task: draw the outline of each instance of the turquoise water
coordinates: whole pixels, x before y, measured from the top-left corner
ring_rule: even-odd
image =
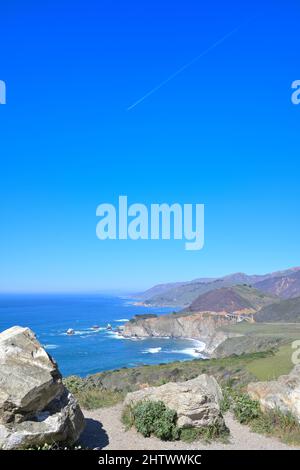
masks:
[[[17,295],[13,296],[4,295],[0,297],[0,331],[15,325],[28,326],[35,332],[39,340],[46,349],[56,360],[63,375],[74,374],[84,376],[105,370],[148,364],[166,363],[176,360],[186,360],[200,356],[195,353],[195,348],[199,347],[199,342],[186,340],[164,339],[155,339],[133,340],[120,338],[114,333],[106,330],[106,326],[109,322],[115,328],[122,325],[134,315],[147,312],[161,314],[169,313],[170,309],[148,308],[135,306],[126,299],[97,295]],[[75,329],[75,335],[71,336],[65,335],[68,328]],[[99,331],[92,330],[92,325],[99,325]]]

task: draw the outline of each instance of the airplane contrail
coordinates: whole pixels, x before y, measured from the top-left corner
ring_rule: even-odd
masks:
[[[147,98],[153,94],[181,73],[215,48],[222,44],[225,41],[233,35],[240,29],[242,25],[240,25],[229,32],[210,46],[190,61],[188,62],[176,71],[163,81],[153,88],[139,99],[127,108],[127,112],[134,108],[141,103]]]

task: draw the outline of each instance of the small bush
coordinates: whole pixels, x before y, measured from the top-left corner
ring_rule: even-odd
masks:
[[[190,443],[195,441],[199,439],[200,437],[200,433],[198,428],[192,427],[187,427],[189,428],[185,428],[181,429],[180,434],[180,438],[182,441]]]
[[[179,432],[177,426],[176,428],[177,415],[175,411],[168,409],[166,409],[162,416],[154,422],[154,429],[153,434],[158,438],[165,441],[168,440],[177,440],[179,437]]]
[[[290,413],[284,413],[278,409],[266,412],[262,412],[260,408],[259,402],[252,400],[248,395],[243,393],[239,390],[235,390],[228,386],[223,388],[223,401],[221,404],[221,412],[223,413],[229,410],[233,411],[236,418],[240,423],[250,425],[252,431],[257,433],[276,437],[285,443],[291,445],[300,445],[300,424],[294,416]]]
[[[229,387],[224,387],[222,391],[223,393],[223,399],[220,404],[220,410],[222,414],[223,414],[230,410],[232,406],[233,400],[234,391]]]
[[[220,426],[216,424],[210,426],[199,428],[194,427],[190,427],[184,428],[180,430],[180,438],[182,441],[190,443],[200,439],[209,442],[212,440],[221,439],[226,441],[226,439],[229,435],[229,429],[225,426]]]
[[[300,445],[300,425],[296,418],[290,413],[285,414],[278,410],[273,410],[268,412],[259,414],[261,415],[251,423],[251,429],[255,432],[268,435],[277,437],[284,442],[291,445]]]
[[[91,385],[87,386],[85,380],[77,376],[69,376],[63,380],[64,384],[68,389],[75,397],[78,401],[81,406],[86,409],[94,409],[112,406],[120,402],[124,399],[125,392],[119,392],[105,389]]]
[[[84,385],[84,380],[80,377],[73,375],[74,376],[69,376],[63,379],[63,382],[64,384],[71,393],[75,395],[78,392],[83,389]]]
[[[121,419],[127,431],[128,430],[134,425],[134,418],[133,411],[131,406],[126,406],[123,410]]]
[[[217,424],[201,428],[190,427],[178,429],[177,425],[177,414],[174,410],[168,409],[162,401],[141,401],[132,407],[128,406],[124,409],[122,416],[122,421],[127,430],[133,426],[145,437],[149,437],[153,435],[162,440],[167,441],[173,441],[179,439],[186,442],[192,442],[199,439],[207,441],[214,439],[224,439],[228,436],[229,432],[226,426],[221,426]]]
[[[247,424],[255,419],[259,418],[261,414],[260,406],[258,401],[253,400],[246,394],[235,395],[234,398],[233,411],[236,418],[241,424]]]
[[[139,432],[145,437],[155,436],[162,440],[174,440],[179,438],[179,432],[176,425],[177,419],[177,415],[176,411],[167,408],[163,402],[159,401],[143,401],[138,403],[131,408],[131,411],[127,409],[123,414],[123,422],[128,425],[134,424],[138,432]]]
[[[82,408],[89,410],[113,406],[118,403],[122,401],[124,397],[124,394],[117,392],[95,388],[93,389],[88,389],[80,391],[74,394]]]

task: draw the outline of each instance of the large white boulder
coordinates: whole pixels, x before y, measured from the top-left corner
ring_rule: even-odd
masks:
[[[251,383],[248,386],[248,392],[251,398],[259,401],[263,411],[267,411],[279,409],[282,413],[286,413],[290,412],[300,423],[300,365],[296,365],[289,375],[281,376],[275,381]]]
[[[141,401],[162,401],[167,407],[176,411],[178,419],[177,423],[178,427],[206,427],[214,425],[224,427],[225,425],[223,417],[220,411],[220,403],[223,397],[221,389],[215,379],[211,376],[204,374],[194,379],[183,382],[175,383],[171,382],[158,387],[151,387],[127,394],[124,402],[124,406],[133,405]]]
[[[48,443],[55,443],[59,442],[74,443],[78,438],[84,427],[84,418],[79,406],[74,398],[63,385],[61,375],[56,364],[43,348],[30,329],[16,326],[0,333],[0,448],[5,449],[23,448],[29,446],[38,446]]]

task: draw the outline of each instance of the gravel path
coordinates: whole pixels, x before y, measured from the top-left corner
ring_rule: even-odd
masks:
[[[232,449],[253,450],[257,449],[266,450],[284,450],[295,449],[295,447],[290,447],[273,438],[270,438],[251,432],[248,427],[241,425],[235,421],[229,412],[226,416],[226,423],[230,430],[230,437],[228,443],[217,442],[209,444],[200,442],[189,444],[181,442],[164,442],[153,437],[149,438],[145,438],[133,429],[126,431],[120,420],[122,409],[122,404],[113,407],[89,411],[84,410],[84,414],[87,422],[86,427],[81,439],[82,445],[93,448],[112,450],[189,450],[209,449],[207,450]]]

